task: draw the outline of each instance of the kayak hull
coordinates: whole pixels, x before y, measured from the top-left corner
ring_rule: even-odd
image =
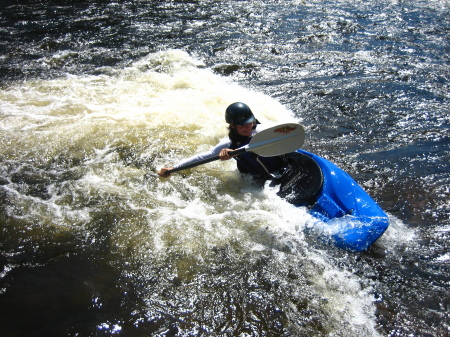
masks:
[[[317,184],[313,191],[309,191],[306,199],[298,198],[294,202],[289,201],[297,206],[308,206],[310,214],[320,220],[320,231],[324,233],[326,237],[331,239],[336,246],[352,251],[358,252],[366,250],[385,232],[389,225],[388,216],[372,198],[345,172],[329,161],[321,157],[300,149],[295,152],[305,162],[310,162],[309,166],[314,168],[306,175],[321,176],[319,185],[318,178],[310,184]],[[297,179],[297,186],[306,182]]]

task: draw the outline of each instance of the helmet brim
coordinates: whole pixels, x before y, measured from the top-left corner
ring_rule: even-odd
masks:
[[[244,125],[252,123],[256,121],[256,119],[253,115],[249,117],[241,120],[235,121],[234,120],[234,125]]]

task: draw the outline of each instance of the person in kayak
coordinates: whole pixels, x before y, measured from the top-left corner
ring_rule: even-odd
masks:
[[[263,129],[251,110],[245,103],[237,102],[228,106],[225,113],[225,119],[229,126],[229,139],[222,141],[208,152],[195,155],[182,161],[173,167],[167,168],[162,168],[158,173],[159,176],[166,178],[170,176],[167,171],[178,167],[215,156],[219,156],[220,160],[228,160],[232,158],[228,153],[232,151],[248,144],[254,135]],[[237,161],[237,168],[242,173],[248,173],[258,180],[267,180],[279,175],[280,171],[286,166],[286,160],[284,155],[271,157],[262,157],[250,152],[246,152],[233,158]]]

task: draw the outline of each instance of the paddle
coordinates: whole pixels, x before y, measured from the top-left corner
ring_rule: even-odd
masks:
[[[285,123],[261,131],[253,136],[249,144],[228,153],[230,156],[234,156],[242,154],[246,152],[253,152],[260,156],[267,157],[282,155],[297,150],[303,145],[305,137],[305,132],[302,125],[295,123]],[[192,163],[191,163],[166,171],[166,175],[182,170],[187,169],[211,162],[220,159],[219,156],[214,156]]]

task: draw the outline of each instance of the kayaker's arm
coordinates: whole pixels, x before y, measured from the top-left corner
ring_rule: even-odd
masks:
[[[163,178],[167,178],[170,177],[170,172],[168,175],[167,172],[168,171],[172,169],[174,168],[172,167],[168,168],[161,168],[159,172],[157,172],[158,175]]]
[[[220,160],[228,160],[233,157],[228,155],[228,152],[233,151],[228,148],[231,143],[229,140],[223,140],[210,150],[203,153],[194,155],[188,158],[183,160],[177,164],[172,167],[168,168],[161,168],[158,175],[164,178],[169,178],[171,173],[167,174],[167,171],[186,165],[190,164],[218,156]]]
[[[268,157],[282,155],[296,150],[302,146],[305,138],[305,133],[302,125],[293,123],[286,123],[262,130],[254,135],[251,140],[250,143],[233,151],[234,157],[249,151],[264,157]],[[215,156],[209,156],[201,160],[195,156],[188,159],[188,163],[178,164],[172,170],[168,169],[159,171],[165,178],[172,172],[190,168],[200,165],[205,164],[218,159],[226,160],[230,159],[233,155],[230,156],[229,151],[221,151],[230,147],[218,145],[214,148],[213,152],[218,151]],[[227,144],[229,145],[231,141],[227,141],[222,145]]]
[[[229,155],[230,152],[234,151],[234,150],[227,148],[221,150],[218,156],[219,156],[220,160],[224,161],[227,160],[232,159],[230,158],[237,156],[235,155]]]
[[[223,148],[218,155],[219,159],[223,161],[231,159],[233,157],[235,157],[231,155],[230,157],[229,152],[234,151],[232,150],[227,148]],[[169,167],[171,168],[161,168],[159,172],[157,174],[161,177],[166,178],[170,177],[170,173],[168,173],[166,172],[175,168],[173,167]]]

